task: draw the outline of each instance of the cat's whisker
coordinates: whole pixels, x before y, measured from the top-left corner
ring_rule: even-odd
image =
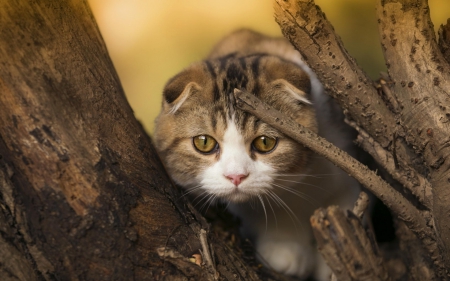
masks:
[[[192,199],[192,202],[194,202],[200,197],[207,194],[209,192],[206,191],[202,191],[204,192],[199,193],[196,197]],[[204,198],[200,199],[200,202],[202,199]]]
[[[213,203],[214,205],[216,198],[217,200],[217,196],[218,195],[214,194],[213,195],[209,200],[208,199],[209,203],[205,211],[206,214],[208,210],[210,208]]]
[[[274,216],[276,229],[278,230],[278,224],[276,214],[270,202],[270,198],[268,198],[268,196],[265,192],[264,194],[265,196],[269,205],[270,209],[271,209]]]
[[[252,209],[254,210],[256,206],[255,203],[255,198],[253,197],[251,197],[249,201],[249,203]]]
[[[209,197],[209,199],[204,203],[207,205],[206,207],[205,214],[208,210],[210,206],[211,207],[212,204],[215,204],[215,199],[216,201],[217,195],[215,194],[211,194],[213,195]]]
[[[300,221],[296,215],[288,205],[277,195],[272,191],[268,190],[266,190],[266,194],[267,194],[284,209],[291,219],[293,222],[295,227],[297,221],[302,227],[303,227]]]
[[[303,199],[310,204],[311,204],[312,207],[316,208],[320,207],[320,203],[315,199],[307,194],[292,188],[293,187],[286,186],[279,184],[273,183],[271,184],[282,189],[293,194],[294,194]]]
[[[261,203],[261,205],[262,205],[265,216],[265,226],[266,224],[265,231],[267,232],[268,223],[268,219],[266,210],[263,198],[262,197],[259,193],[257,196],[257,197]]]
[[[271,196],[273,195],[268,193],[269,191],[270,190],[265,190],[265,191],[264,193],[272,199],[278,208],[283,208],[281,204],[280,206],[280,203]]]
[[[227,200],[223,200],[228,203],[226,205],[224,208],[226,210],[228,210],[229,205],[230,207],[231,201]]]
[[[193,203],[200,197],[201,197],[194,205],[195,208],[204,200],[208,198],[210,194],[206,191],[205,191],[201,193],[192,200],[192,204]]]
[[[300,233],[298,228],[297,226],[298,224],[303,231],[304,229],[304,227],[300,220],[299,220],[297,216],[287,204],[277,195],[272,191],[267,190],[268,193],[267,193],[272,200],[285,211],[291,220],[292,222],[296,233],[298,234]]]
[[[274,176],[281,177],[307,177],[320,178],[330,176],[334,176],[340,174],[338,173],[317,174],[305,174],[299,173],[301,174],[274,174]]]
[[[214,197],[214,194],[211,194],[211,193],[204,197],[206,198],[203,199],[207,198],[200,208],[199,209],[202,213],[205,208],[205,207],[209,206],[211,201]],[[206,208],[205,212],[205,214],[207,210]]]
[[[286,180],[278,178],[275,180],[280,181],[289,182],[294,183],[305,186],[309,186],[312,187],[317,188],[329,194],[330,192],[331,191],[323,187],[316,185],[308,183],[307,183],[300,181]]]
[[[192,193],[201,189],[202,185],[200,183],[199,185],[192,187],[189,188],[184,192],[185,193],[181,195],[179,199],[180,199]]]

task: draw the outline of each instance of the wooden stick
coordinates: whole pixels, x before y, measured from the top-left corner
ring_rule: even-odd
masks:
[[[314,235],[318,244],[319,250],[322,254],[338,280],[375,280],[384,281],[391,280],[388,274],[383,260],[380,255],[376,245],[368,236],[361,223],[360,219],[351,212],[346,216],[342,210],[337,206],[331,206],[325,209],[317,209],[311,219],[311,223]]]
[[[360,192],[358,199],[356,201],[352,211],[361,221],[366,210],[370,201],[368,196],[367,193],[363,192]]]
[[[421,204],[429,210],[432,210],[433,199],[432,198],[432,188],[430,182],[413,168],[409,165],[400,157],[395,158],[393,154],[385,149],[353,121],[346,121],[346,123],[356,129],[359,134],[355,142],[371,155],[375,159],[377,163],[381,164],[392,177],[407,189],[418,199]],[[395,142],[392,146],[395,147]]]
[[[206,230],[202,229],[200,231],[200,240],[202,248],[202,252],[203,258],[206,262],[207,268],[212,272],[214,280],[218,280],[218,276],[215,265],[213,262],[213,257],[212,259],[211,253],[209,249],[209,245],[207,241],[207,234]]]

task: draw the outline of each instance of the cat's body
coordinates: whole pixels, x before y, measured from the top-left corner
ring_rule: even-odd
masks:
[[[230,35],[220,42],[205,61],[192,65],[170,80],[166,86],[162,110],[156,121],[155,144],[168,171],[175,182],[194,194],[205,196],[204,203],[219,199],[229,203],[230,210],[242,220],[242,233],[253,238],[257,250],[265,262],[278,271],[303,277],[313,274],[317,279],[324,280],[330,272],[318,255],[309,225],[309,218],[317,207],[333,204],[350,207],[356,198],[358,184],[333,165],[249,114],[235,108],[233,94],[235,88],[246,90],[332,142],[343,149],[351,152],[351,141],[348,130],[342,125],[341,114],[332,101],[322,93],[322,86],[302,61],[300,56],[288,42],[281,38],[271,38],[246,30],[241,30]]]

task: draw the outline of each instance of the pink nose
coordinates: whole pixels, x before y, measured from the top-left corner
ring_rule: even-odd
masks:
[[[249,175],[240,174],[234,175],[236,174],[233,174],[229,175],[224,176],[229,179],[235,186],[237,186]]]

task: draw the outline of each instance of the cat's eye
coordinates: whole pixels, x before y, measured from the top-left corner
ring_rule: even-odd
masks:
[[[272,151],[275,147],[277,143],[277,139],[275,138],[264,136],[260,136],[256,138],[255,138],[252,143],[252,148],[258,152],[261,153],[268,153]]]
[[[216,140],[212,137],[208,135],[200,135],[193,138],[193,144],[194,146],[199,152],[204,153],[211,153],[218,149],[218,144]]]

